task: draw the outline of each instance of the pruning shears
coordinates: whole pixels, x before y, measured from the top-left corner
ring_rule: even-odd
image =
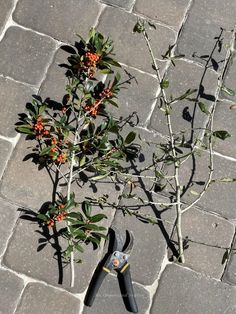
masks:
[[[88,289],[85,299],[85,305],[92,306],[95,299],[97,293],[105,277],[113,270],[117,271],[119,283],[121,288],[122,296],[124,300],[128,311],[135,313],[138,313],[138,309],[135,298],[134,293],[130,270],[130,264],[128,263],[128,259],[133,246],[134,238],[132,233],[126,230],[126,239],[123,238],[117,229],[113,228],[110,231],[110,241],[109,245],[108,252],[99,264],[96,269],[93,276]]]

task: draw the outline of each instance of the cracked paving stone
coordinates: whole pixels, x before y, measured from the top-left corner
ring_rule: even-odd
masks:
[[[181,25],[187,9],[189,2],[189,0],[180,0],[177,2],[173,0],[158,0],[158,4],[155,0],[146,0],[144,1],[140,0],[136,0],[134,8],[134,12],[140,13],[152,19],[157,20],[171,26],[173,26],[177,29],[179,29]]]
[[[180,313],[191,314],[207,313],[208,314],[234,314],[236,311],[236,289],[219,281],[209,278],[177,265],[168,265],[165,270],[160,279],[158,287],[151,310],[151,314],[157,313],[170,314]]]
[[[42,229],[38,224],[34,222],[33,216],[28,215],[28,219],[25,214],[24,216],[19,218],[17,225],[11,238],[3,258],[3,264],[12,269],[33,278],[41,280],[49,284],[77,293],[82,293],[87,287],[93,272],[101,257],[102,252],[102,248],[94,250],[92,245],[88,245],[84,247],[84,253],[75,254],[75,259],[77,260],[82,259],[82,263],[75,264],[75,284],[74,289],[70,287],[70,264],[61,263],[60,259],[61,253],[67,247],[67,243],[64,239],[60,238],[58,243],[56,236],[50,237],[53,234],[51,228],[48,233],[46,228]],[[19,258],[21,262],[19,264]]]
[[[105,36],[109,36],[114,42],[114,51],[116,55],[116,59],[120,62],[148,72],[153,72],[151,59],[144,39],[141,34],[133,33],[133,28],[137,21],[137,17],[124,11],[111,7],[107,7],[103,12],[99,20],[98,31],[102,32]],[[173,44],[175,40],[175,33],[167,28],[156,24],[156,30],[150,30],[149,35],[152,44],[155,57],[156,57],[161,59],[161,55],[167,51],[169,45]],[[167,64],[162,61],[162,68]]]
[[[37,166],[32,160],[32,148],[36,145],[35,141],[31,141],[25,140],[25,136],[23,136],[17,145],[12,155],[7,168],[3,176],[1,184],[0,189],[1,194],[6,198],[16,203],[17,204],[25,206],[29,208],[33,208],[38,210],[43,204],[45,202],[51,201],[52,195],[53,185],[47,171],[43,169],[39,171]]]
[[[32,0],[19,0],[12,18],[20,24],[28,27],[32,29],[49,35],[61,41],[68,42],[68,41],[73,42],[77,39],[76,34],[78,33],[83,37],[87,36],[89,30],[95,22],[100,11],[101,5],[95,1],[91,0],[67,0],[65,5],[65,0],[37,0],[32,6]]]
[[[0,245],[0,255],[2,255],[6,247],[8,239],[10,236],[17,219],[19,215],[17,212],[17,206],[11,204],[2,199],[0,199],[0,222],[1,220],[0,229],[1,238]]]
[[[14,313],[15,308],[17,304],[19,298],[24,286],[24,281],[12,273],[6,270],[4,270],[0,268],[0,292],[1,290],[0,297],[0,313],[5,314],[10,314]]]
[[[127,309],[123,301],[118,281],[116,277],[111,275],[107,275],[102,285],[97,294],[94,303],[91,307],[84,306],[83,314],[98,314],[109,313],[112,307],[112,313],[116,314],[125,313],[131,313]],[[133,285],[136,302],[138,307],[139,313],[146,313],[149,307],[150,301],[149,294],[145,288],[135,283]]]
[[[132,193],[135,193],[137,197],[141,197],[143,199],[144,203],[140,200],[134,199],[122,199],[120,205],[126,206],[129,210],[137,213],[155,218],[164,219],[158,224],[153,224],[145,222],[145,219],[134,217],[136,216],[124,215],[121,210],[117,211],[112,225],[119,230],[125,235],[126,230],[132,231],[134,235],[134,245],[129,260],[131,266],[132,276],[133,280],[145,285],[151,285],[157,279],[166,251],[167,244],[173,225],[174,214],[173,211],[161,208],[159,205],[151,205],[146,203],[147,201],[158,202],[169,202],[165,198],[158,196],[147,191],[145,192],[139,188],[135,188]]]
[[[7,29],[6,33],[3,39],[0,43],[0,73],[5,76],[9,76],[19,81],[34,85],[38,85],[42,81],[46,69],[50,61],[56,47],[55,42],[51,39],[36,33],[30,30],[26,30],[15,26]]]
[[[194,209],[191,209],[182,215],[182,229],[183,237],[188,239],[187,243],[188,247],[185,251],[185,265],[196,271],[217,279],[220,279],[223,273],[225,266],[225,262],[223,258],[227,248],[230,248],[234,234],[234,226],[226,220],[211,214]],[[174,240],[177,241],[177,236],[175,233]]]
[[[179,97],[185,93],[189,89],[193,90],[196,89],[200,91],[199,93],[198,100],[206,105],[207,109],[215,99],[215,94],[217,87],[217,76],[215,72],[211,71],[204,72],[204,68],[192,63],[186,62],[181,60],[176,62],[176,66],[169,69],[166,76],[169,81],[169,88],[165,90],[169,99],[172,95],[174,98]],[[196,105],[195,102],[184,99],[172,104],[171,117],[173,132],[176,133],[181,131],[180,136],[184,135],[187,142],[191,137],[191,128],[195,128],[194,137],[198,135],[202,131],[198,129],[204,127],[204,123],[207,118],[206,114],[201,111]],[[159,99],[151,117],[150,126],[153,129],[167,136],[168,132],[166,117],[163,111],[161,111],[159,107],[160,102]],[[196,98],[199,92],[195,92],[188,98]]]
[[[209,65],[216,70],[217,70],[223,66],[226,53],[226,45],[229,45],[232,37],[231,31],[235,25],[236,3],[229,0],[223,1],[219,0],[215,0],[213,5],[209,5],[209,1],[205,0],[192,1],[193,2],[179,39],[177,49],[177,54],[184,54],[188,58],[204,64],[206,63],[202,56],[210,56],[217,41],[216,38],[221,34],[221,27],[228,32],[223,32],[223,42],[217,46],[211,58]]]
[[[26,103],[31,100],[31,95],[36,94],[36,90],[25,85],[5,78],[0,76],[0,107],[1,115],[0,134],[7,137],[13,137],[17,134],[15,130],[15,124],[19,119],[18,114],[24,112]]]
[[[40,283],[29,283],[26,287],[23,294],[20,302],[15,313],[18,314],[42,314],[40,313],[49,314],[53,313],[64,314],[75,314],[79,313],[80,305],[80,301],[76,298],[68,293],[56,289],[45,285]]]
[[[11,146],[10,142],[0,139],[0,153],[1,151],[0,160],[0,180],[2,176],[6,166],[12,150],[12,144]]]

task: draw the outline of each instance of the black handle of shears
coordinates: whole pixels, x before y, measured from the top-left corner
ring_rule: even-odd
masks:
[[[101,268],[97,274],[95,274],[94,278],[93,278],[86,294],[84,304],[91,307],[95,299],[97,293],[105,277],[110,271],[104,267],[102,268]]]
[[[119,272],[119,276],[121,279],[124,286],[125,292],[126,293],[124,297],[127,299],[129,310],[134,313],[138,313],[138,307],[135,299],[133,287],[130,270],[130,266],[127,262]]]

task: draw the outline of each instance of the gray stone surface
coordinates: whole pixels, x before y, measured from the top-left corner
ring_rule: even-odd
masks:
[[[134,199],[122,199],[121,204],[125,206],[131,211],[138,212],[143,215],[148,215],[151,217],[169,221],[162,221],[158,224],[148,224],[133,216],[126,214],[125,217],[121,211],[117,211],[112,225],[125,234],[126,230],[132,231],[134,235],[134,246],[129,260],[131,265],[132,276],[133,280],[145,285],[152,285],[158,275],[166,250],[168,238],[168,234],[171,232],[174,216],[174,212],[170,210],[162,210],[160,206],[146,204],[147,200],[154,202],[167,202],[167,200],[158,196],[151,196],[149,192],[145,193],[137,187],[132,193],[136,195],[144,200],[144,205],[140,200]]]
[[[39,92],[40,96],[44,99],[49,97],[50,99],[55,101],[61,103],[63,97],[66,93],[65,89],[67,82],[68,84],[67,79],[65,75],[66,69],[59,66],[59,65],[67,62],[67,57],[70,55],[59,48],[56,53],[54,57],[53,63],[50,66],[48,70],[46,78],[40,88]]]
[[[223,84],[227,87],[231,89],[235,92],[236,92],[236,84],[235,80],[236,74],[236,56],[235,51],[232,55],[230,60],[227,66],[226,72],[224,78]],[[236,96],[232,96],[225,92],[221,91],[221,93],[220,95],[222,99],[229,99],[233,101],[234,103],[236,100]]]
[[[229,261],[227,265],[227,267],[223,277],[223,281],[224,281],[232,285],[235,285],[236,287],[236,271],[235,273],[236,265],[236,253],[235,255],[236,249],[236,239],[234,239],[234,242],[232,246],[232,251],[230,252],[230,256]]]
[[[136,112],[139,120],[139,125],[144,124],[146,120],[149,115],[154,102],[157,93],[158,83],[156,79],[151,76],[132,69],[129,67],[123,67],[123,70],[118,69],[117,71],[121,74],[121,82],[125,82],[131,77],[130,84],[125,84],[121,86],[120,92],[118,96],[118,101],[119,108],[111,107],[111,111],[114,115],[119,117],[126,118],[134,112]]]
[[[0,255],[2,255],[6,247],[8,239],[9,238],[14,227],[18,216],[17,207],[2,199],[0,199],[0,223],[1,221],[0,228],[1,237],[0,248]]]
[[[205,74],[203,68],[195,64],[183,61],[177,61],[175,67],[171,67],[168,71],[166,77],[169,81],[169,88],[165,90],[169,99],[171,95],[175,98],[181,96],[189,89],[195,89],[199,90],[199,95],[197,91],[189,97],[192,98],[196,98],[197,96],[198,101],[202,102],[208,107],[213,104],[215,92],[217,87],[217,75],[212,71],[207,71]],[[204,122],[207,118],[206,114],[202,113],[198,106],[194,102],[185,99],[172,104],[171,118],[173,130],[174,133],[182,131],[185,136],[186,141],[191,139],[191,128],[202,128]],[[166,117],[159,107],[160,102],[159,99],[152,115],[150,123],[150,127],[166,135],[168,134],[168,130]],[[195,129],[194,137],[198,135],[203,130]]]
[[[2,179],[0,190],[2,195],[6,198],[16,203],[27,207],[39,209],[44,202],[51,201],[52,195],[53,186],[50,178],[45,168],[40,171],[38,170],[38,166],[32,161],[32,157],[28,155],[32,153],[32,148],[35,147],[36,143],[35,141],[26,141],[24,135],[17,145],[12,155],[7,168]]]
[[[11,152],[12,148],[12,145],[8,142],[1,139],[0,142],[0,149],[1,153],[0,158],[0,179],[2,176],[4,171],[7,164],[7,162],[10,157]]]
[[[37,93],[34,89],[24,85],[5,78],[0,76],[0,105],[1,117],[0,134],[4,136],[10,137],[14,137],[16,134],[15,128],[15,124],[18,120],[18,114],[24,112],[26,103],[31,100],[31,95]]]
[[[184,238],[188,237],[189,242],[188,243],[189,247],[185,251],[186,266],[187,266],[199,272],[214,278],[220,279],[225,267],[225,262],[222,263],[224,254],[227,248],[229,249],[234,235],[234,226],[227,221],[218,217],[195,209],[192,209],[183,214],[182,221],[182,232]],[[175,233],[174,241],[177,241],[177,237]]]
[[[143,14],[152,19],[157,20],[171,26],[173,26],[177,29],[179,29],[181,25],[185,15],[189,2],[189,0],[182,0],[177,2],[173,0],[162,0],[157,2],[154,0],[148,0],[144,1],[140,0],[137,0],[135,4],[134,11],[135,12]]]
[[[201,59],[199,57],[204,55],[210,55],[216,42],[215,37],[219,36],[221,27],[229,32],[223,34],[224,39],[221,52],[220,53],[217,47],[212,57],[219,65],[222,69],[223,64],[222,60],[225,58],[226,52],[225,44],[230,44],[231,36],[231,31],[234,27],[235,23],[236,3],[229,1],[214,0],[209,6],[209,2],[205,0],[199,0],[198,2],[194,1],[190,10],[188,18],[185,24],[179,39],[178,48],[179,53],[187,55],[186,57],[204,64],[206,63]],[[198,57],[192,57],[194,53],[198,56]]]
[[[133,33],[133,28],[137,21],[137,17],[129,13],[114,8],[108,7],[103,12],[99,20],[98,29],[101,32],[105,35],[109,35],[114,40],[115,50],[117,60],[127,65],[129,65],[148,72],[153,72],[151,66],[152,62],[144,39],[143,40],[142,34]],[[149,33],[155,57],[160,58],[161,60],[161,55],[167,51],[169,45],[173,44],[175,40],[175,33],[168,29],[159,25],[156,25],[156,30],[151,29]]]
[[[101,0],[101,2],[106,4],[114,6],[123,8],[129,10],[131,9],[135,1],[136,0]]]
[[[197,205],[207,211],[215,212],[226,218],[231,219],[236,219],[235,208],[235,182],[216,182],[211,184],[209,188]],[[197,195],[194,195],[194,192],[199,192],[203,189],[202,183],[205,182],[208,176],[209,167],[209,155],[202,153],[201,156],[195,156],[194,166],[192,161],[190,157],[188,161],[183,164],[180,170],[180,175],[181,185],[186,186],[190,184],[187,192],[184,194],[183,199],[189,203],[197,198]],[[228,178],[233,178],[236,170],[236,162],[228,160],[218,156],[214,156],[214,168],[213,179]]]
[[[46,313],[44,314],[59,313],[64,314],[66,313],[75,314],[79,313],[80,304],[79,300],[74,297],[68,293],[53,288],[39,283],[29,283],[26,287],[23,294],[20,304],[19,304],[15,313],[20,314],[33,314],[31,313],[37,314]]]
[[[54,238],[50,239],[51,244],[47,243],[46,239],[46,233],[41,234],[43,230],[38,225],[38,224],[28,220],[20,219],[19,220],[13,235],[10,241],[6,252],[3,259],[3,263],[14,270],[27,275],[30,277],[44,281],[54,286],[58,286],[74,292],[83,292],[87,287],[94,270],[101,257],[101,249],[93,250],[92,245],[85,246],[85,252],[75,256],[76,258],[80,258],[83,262],[75,265],[75,287],[70,289],[70,266],[63,264],[63,272],[59,274],[58,262],[55,253],[56,251]],[[61,250],[65,250],[67,244],[61,237],[59,242]],[[62,280],[62,284],[58,284],[60,277]],[[48,244],[44,247],[42,247],[44,243]],[[50,234],[52,234],[52,230],[50,230]],[[19,259],[22,261],[19,263]]]
[[[99,290],[95,300],[92,307],[84,306],[83,314],[97,314],[110,313],[111,311],[115,314],[126,313],[131,313],[126,308],[121,295],[117,278],[114,276],[108,275],[105,279],[100,289]],[[150,299],[149,294],[143,287],[134,283],[133,285],[135,297],[139,311],[139,313],[146,313],[150,303]]]
[[[10,14],[13,7],[14,0],[11,0],[7,1],[1,0],[0,5],[1,5],[0,20],[0,29],[1,31]]]
[[[87,36],[89,29],[93,26],[95,22],[101,7],[96,1],[90,0],[82,1],[84,0],[67,0],[66,7],[64,0],[39,0],[33,6],[31,0],[20,0],[17,5],[13,18],[19,23],[35,30],[49,35],[59,40],[67,42],[73,42],[78,39],[74,36],[78,33],[83,36]]]
[[[156,313],[171,314],[179,313],[192,314],[206,313],[209,314],[233,314],[236,310],[236,289],[220,282],[201,275],[182,267],[175,265],[168,265],[161,277],[151,310],[152,314]]]
[[[1,290],[0,297],[0,313],[5,314],[10,314],[14,313],[14,311],[23,288],[24,287],[23,280],[18,277],[12,273],[8,271],[1,268],[0,271],[0,279],[1,285],[0,292]]]
[[[31,84],[36,85],[40,83],[43,78],[44,74],[49,63],[52,57],[52,55],[55,49],[55,42],[51,39],[44,36],[39,35],[34,32],[30,31],[14,26],[9,28],[0,44],[0,73],[6,76],[9,76],[17,80]]]
[[[224,155],[229,156],[236,158],[236,147],[235,145],[236,133],[234,125],[235,125],[236,114],[236,110],[234,109],[231,110],[230,108],[233,104],[233,103],[226,100],[221,100],[223,101],[218,102],[216,108],[214,120],[214,130],[224,130],[228,131],[230,135],[232,136],[223,141],[221,140],[216,140],[214,144],[214,150]]]

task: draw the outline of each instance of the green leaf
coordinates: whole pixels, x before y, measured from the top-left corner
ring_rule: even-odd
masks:
[[[96,181],[100,180],[107,177],[109,174],[109,172],[105,174],[92,177],[91,180]]]
[[[190,190],[190,193],[196,196],[200,195],[199,194],[199,193],[193,190]]]
[[[227,131],[223,130],[218,130],[220,131],[215,131],[213,132],[213,136],[218,138],[222,140],[224,140],[229,137],[231,137],[231,136]]]
[[[162,80],[160,84],[161,88],[164,89],[168,88],[169,86],[169,81],[167,80]]]
[[[92,206],[89,202],[85,201],[82,203],[82,210],[86,217],[89,218],[90,218],[92,209]]]
[[[107,216],[103,214],[99,214],[95,215],[91,217],[90,216],[90,221],[94,223],[97,222],[101,221],[103,219],[107,219]]]
[[[16,131],[20,133],[29,134],[33,134],[31,135],[36,134],[31,130],[29,129],[31,128],[25,127],[16,127]]]
[[[73,252],[74,246],[73,245],[69,245],[64,252],[64,256],[67,257]]]
[[[145,31],[144,22],[145,21],[139,20],[138,20],[133,29],[134,34],[136,31],[137,33],[141,33]]]
[[[48,219],[48,217],[46,215],[42,214],[38,214],[37,217],[37,219],[44,220],[42,221],[47,221]]]
[[[223,85],[221,88],[222,91],[231,96],[235,96],[236,94],[236,92],[233,90]]]
[[[76,250],[83,253],[84,251],[84,250],[80,244],[78,243],[77,242],[74,246]]]
[[[201,111],[206,114],[209,114],[209,112],[206,105],[204,103],[200,102],[198,102],[198,105]]]
[[[211,180],[210,184],[211,183],[222,182],[229,183],[236,182],[236,178],[218,178],[220,179],[215,179]]]
[[[46,148],[42,149],[39,155],[39,156],[43,156],[48,154],[50,152],[51,148],[51,146],[47,147],[44,147]]]
[[[136,133],[132,131],[126,136],[125,140],[125,144],[129,144],[134,141],[135,137],[136,137]]]

